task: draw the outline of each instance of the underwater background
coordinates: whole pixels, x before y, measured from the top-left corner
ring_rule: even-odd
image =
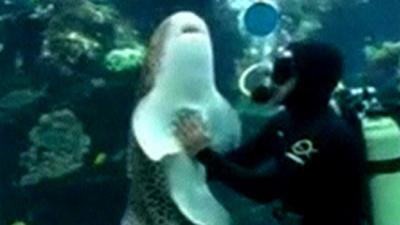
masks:
[[[0,225],[119,225],[126,206],[129,182],[126,173],[126,155],[132,110],[137,102],[137,93],[141,86],[139,75],[145,59],[150,37],[159,24],[172,13],[183,10],[193,11],[205,20],[210,29],[214,48],[215,66],[217,87],[241,115],[244,139],[256,134],[266,115],[245,96],[240,93],[237,83],[240,73],[247,67],[261,59],[263,53],[253,53],[253,49],[268,44],[269,40],[243,33],[239,25],[241,11],[254,1],[226,0],[0,0]],[[287,20],[283,25],[291,40],[314,39],[332,43],[342,51],[345,58],[346,66],[343,83],[349,87],[374,86],[379,99],[383,104],[392,105],[390,113],[399,124],[400,113],[400,0],[282,0],[282,8]]]

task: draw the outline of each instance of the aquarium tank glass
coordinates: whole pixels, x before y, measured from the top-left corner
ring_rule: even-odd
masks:
[[[287,207],[290,197],[286,189],[297,190],[296,184],[307,184],[308,180],[282,182],[282,187],[273,183],[246,182],[247,178],[258,175],[259,157],[249,163],[246,157],[254,157],[254,149],[241,155],[242,147],[266,133],[275,116],[288,109],[278,90],[295,90],[289,81],[276,84],[276,73],[294,77],[293,86],[300,85],[294,51],[286,50],[292,43],[324,43],[340,52],[343,62],[340,81],[329,95],[327,108],[349,128],[344,131],[356,133],[362,142],[363,156],[349,164],[358,166],[363,175],[359,223],[337,223],[353,225],[400,225],[400,0],[0,0],[0,225],[313,225],[305,205],[312,197],[295,195],[297,211]],[[308,163],[318,159],[319,145],[301,128],[292,127],[288,134],[278,129],[274,134],[283,140],[282,156],[300,168],[298,173],[307,173]],[[212,179],[219,176],[230,176],[230,167],[217,167],[218,160],[232,163],[251,173],[238,186],[236,178]],[[280,193],[273,197],[260,200],[234,187],[254,187],[253,195],[265,197],[272,186]],[[307,137],[291,145],[284,138],[292,133],[303,133]],[[266,165],[261,180],[280,181],[268,178],[270,170],[282,175],[286,170],[273,170],[273,165]],[[326,137],[341,135],[338,129],[316,131]],[[307,87],[310,92],[326,87],[316,79]],[[290,64],[277,72],[278,58]],[[310,106],[307,98],[295,104],[306,109]],[[314,121],[311,117],[303,117],[299,127]],[[323,196],[332,196],[332,191],[320,190]],[[330,206],[329,200],[318,199],[323,205]],[[277,149],[256,149],[258,151],[272,152]],[[351,207],[343,200],[342,208]],[[328,173],[321,180],[330,181]],[[341,171],[346,175],[355,171]],[[234,155],[242,157],[235,162]]]

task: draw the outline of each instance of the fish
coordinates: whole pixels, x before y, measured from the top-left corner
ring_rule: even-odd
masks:
[[[39,90],[25,89],[15,90],[8,93],[0,98],[0,109],[9,110],[15,110],[31,104],[35,102],[46,95],[46,91],[47,87],[45,87]]]
[[[138,95],[138,102],[133,112],[131,124],[131,144],[127,152],[128,176],[131,180],[127,208],[121,221],[121,225],[229,225],[233,223],[231,216],[209,189],[206,179],[206,171],[203,165],[188,155],[174,136],[172,124],[177,114],[183,111],[192,111],[198,113],[203,119],[209,130],[212,148],[223,155],[240,144],[241,136],[241,126],[239,118],[236,112],[229,103],[219,92],[215,84],[214,63],[212,43],[209,31],[205,21],[195,14],[187,11],[181,11],[170,16],[161,23],[152,36],[142,75],[141,88]]]

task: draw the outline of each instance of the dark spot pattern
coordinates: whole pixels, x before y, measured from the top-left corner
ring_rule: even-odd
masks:
[[[132,156],[131,159],[132,170],[130,176],[132,179],[128,200],[127,212],[124,218],[123,225],[193,225],[180,211],[172,200],[163,162],[154,162],[147,158],[141,149],[137,147],[136,141],[128,150]],[[132,219],[126,219],[127,217]]]

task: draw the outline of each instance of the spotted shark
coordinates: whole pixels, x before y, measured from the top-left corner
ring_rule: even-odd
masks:
[[[200,17],[190,12],[179,12],[170,16],[161,23],[152,36],[140,86],[142,90],[137,104],[132,114],[131,132],[132,144],[128,151],[128,173],[131,180],[127,209],[121,221],[121,225],[232,225],[232,219],[227,211],[211,192],[206,181],[205,167],[189,156],[174,136],[171,125],[179,112],[183,110],[196,111],[203,119],[210,134],[212,148],[222,154],[238,146],[241,138],[241,126],[237,113],[217,90],[214,78],[214,64],[212,43],[207,25]]]

